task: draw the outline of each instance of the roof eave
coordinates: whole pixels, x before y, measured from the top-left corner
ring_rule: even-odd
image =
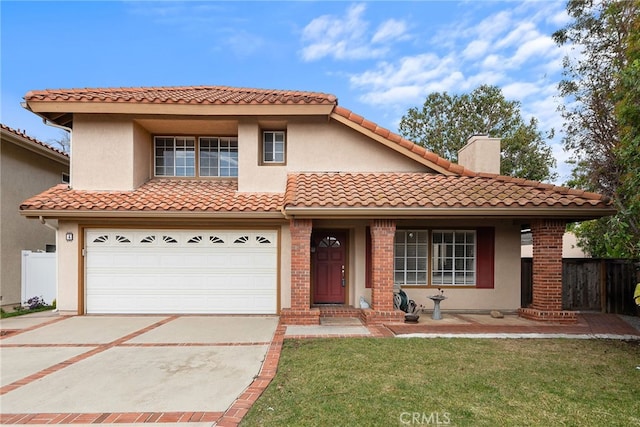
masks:
[[[100,210],[76,210],[34,209],[21,209],[20,214],[28,218],[40,218],[38,217],[57,219],[86,218],[147,218],[182,219],[283,219],[283,214],[279,211],[270,211],[266,212],[254,211],[249,212],[237,211],[212,212],[208,211],[164,211],[148,210],[126,211]]]
[[[609,208],[529,208],[355,208],[351,207],[347,208],[336,207],[324,208],[292,207],[285,207],[283,211],[288,217],[305,218],[330,217],[335,218],[351,218],[355,217],[368,218],[446,218],[480,217],[529,218],[537,217],[542,218],[564,218],[570,220],[581,220],[594,219],[614,214],[617,210]]]
[[[84,113],[89,114],[133,114],[184,115],[224,116],[284,115],[315,115],[328,116],[334,108],[334,104],[241,104],[167,103],[123,102],[93,102],[39,101],[25,101],[28,109],[38,115],[49,120],[57,123],[56,116],[64,117],[68,114]]]

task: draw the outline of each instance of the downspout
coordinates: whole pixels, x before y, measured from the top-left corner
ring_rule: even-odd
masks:
[[[46,220],[42,217],[44,216],[39,216],[39,219],[41,223],[42,224],[56,232],[56,248],[57,246],[57,231],[59,230],[58,227],[52,225],[46,222]]]
[[[58,248],[58,232],[59,228],[51,224],[47,223],[43,216],[39,216],[39,221],[45,226],[53,230],[55,235],[56,252],[57,252]],[[59,300],[58,289],[58,258],[56,253],[55,272],[56,282],[56,304]],[[52,312],[58,312],[57,303],[56,308]]]

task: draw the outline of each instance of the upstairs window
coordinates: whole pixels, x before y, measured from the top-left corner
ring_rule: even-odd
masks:
[[[285,131],[263,131],[262,158],[262,162],[265,164],[281,164],[285,163]]]
[[[238,177],[238,144],[237,137],[199,137],[196,144],[196,137],[181,137],[163,136],[154,138],[154,164],[155,176],[162,177]]]
[[[200,166],[199,170],[200,176],[219,177],[238,177],[238,147],[237,138],[233,137],[201,137],[199,141]]]
[[[155,176],[162,176],[191,177],[195,176],[195,138],[191,137],[155,137]]]

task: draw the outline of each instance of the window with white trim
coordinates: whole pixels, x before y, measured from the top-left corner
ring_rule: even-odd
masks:
[[[397,230],[395,235],[394,250],[394,283],[401,286],[477,286],[477,269],[476,265],[477,251],[477,239],[475,230]]]
[[[196,141],[196,137],[158,136],[154,138],[154,166],[155,176],[164,177],[238,177],[238,142],[237,137],[201,137]]]
[[[446,231],[434,230],[432,233],[432,266],[431,285],[452,285],[471,286],[476,284],[476,231]]]
[[[199,140],[199,156],[200,166],[199,170],[200,176],[238,177],[238,143],[236,137],[201,137]]]
[[[285,163],[285,131],[263,131],[262,152],[262,162],[266,164],[281,163]]]
[[[161,176],[191,177],[195,176],[195,138],[191,137],[154,137],[155,149],[155,176]]]

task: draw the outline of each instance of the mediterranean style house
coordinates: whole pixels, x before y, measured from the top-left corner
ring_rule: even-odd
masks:
[[[31,91],[25,95],[25,107],[49,122],[72,129],[71,185],[58,185],[23,202],[20,209],[26,217],[58,221],[58,309],[63,313],[231,313],[278,314],[288,324],[317,324],[323,307],[354,307],[368,325],[402,320],[404,313],[394,310],[394,288],[398,286],[421,305],[441,287],[447,294],[446,309],[466,310],[520,310],[521,315],[540,320],[573,321],[575,314],[561,309],[562,238],[566,222],[610,215],[613,211],[609,201],[597,194],[484,172],[499,165],[499,140],[474,136],[460,154],[460,164],[454,164],[338,105],[336,96],[321,93],[208,86],[49,90]],[[524,226],[532,228],[534,269],[533,306],[520,308],[520,231]],[[369,309],[358,309],[361,296],[371,303]]]
[[[33,221],[29,221],[20,215],[19,206],[23,200],[68,179],[69,169],[69,155],[16,129],[0,123],[0,215],[2,219],[0,223],[0,306],[12,308],[24,302],[21,298],[21,250],[42,251],[55,246],[56,240],[55,232]],[[27,295],[31,297],[39,295]]]

